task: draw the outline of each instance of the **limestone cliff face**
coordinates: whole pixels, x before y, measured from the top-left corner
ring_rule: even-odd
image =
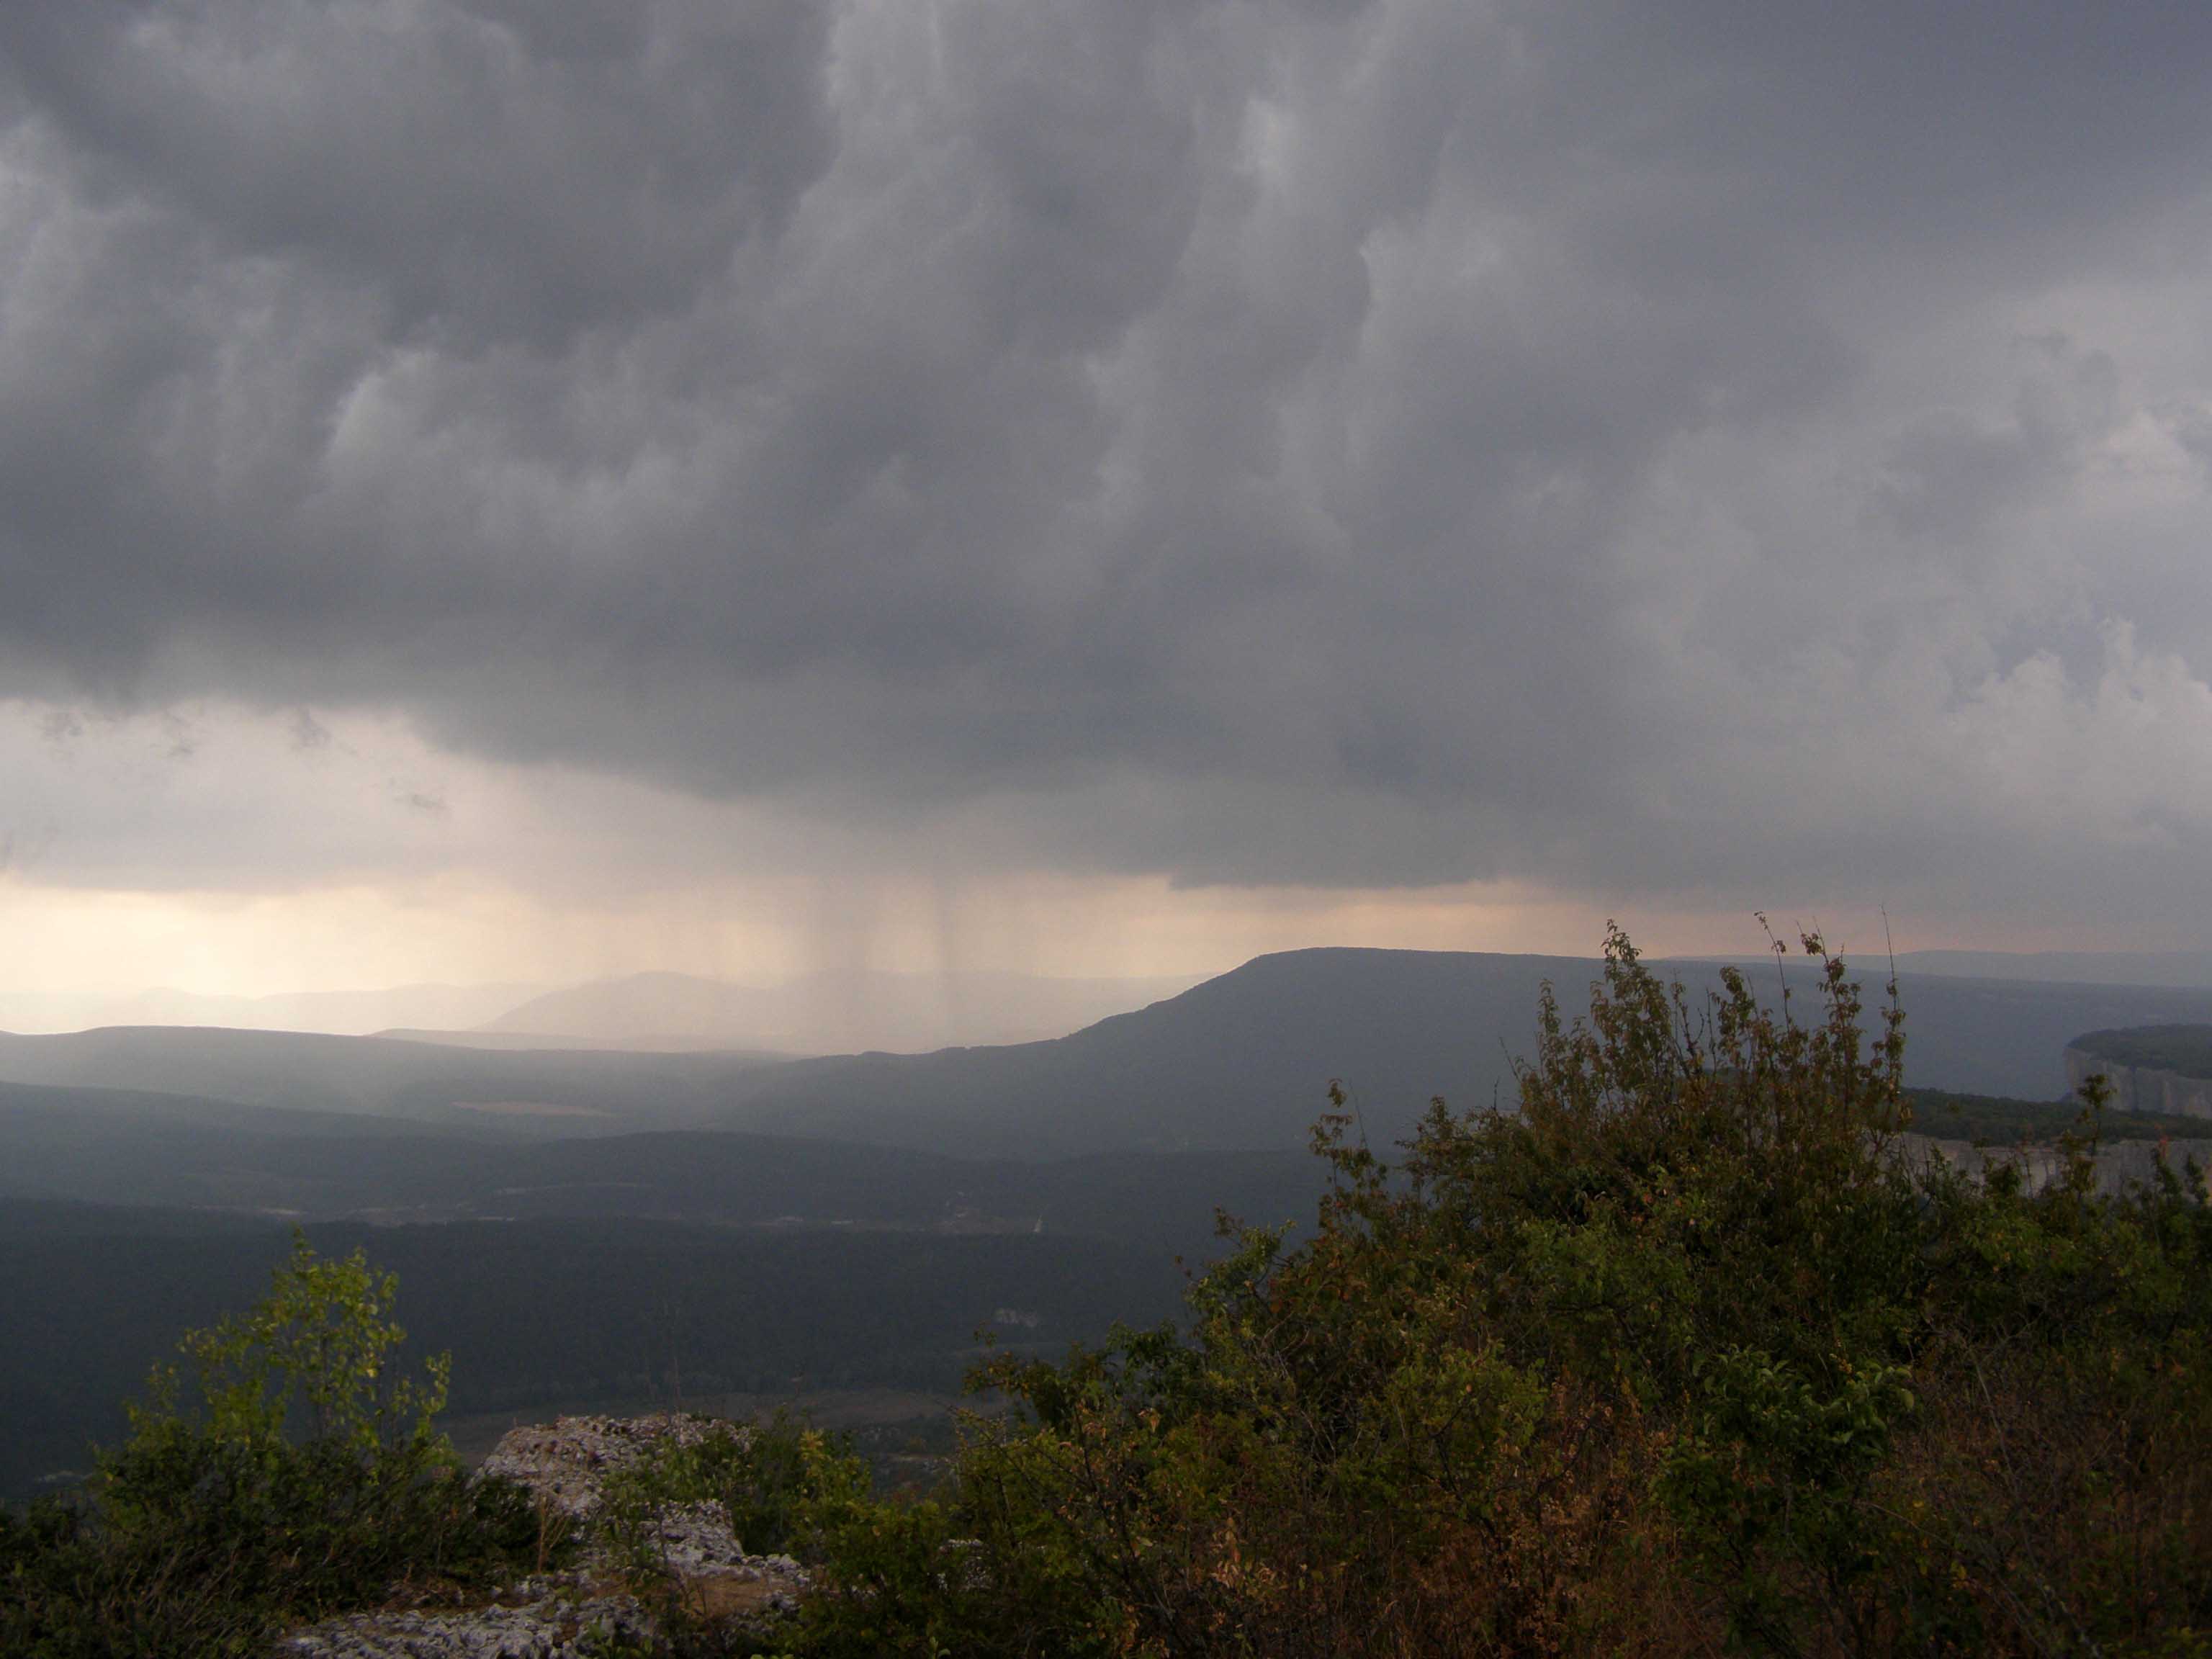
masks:
[[[1908,1152],[1917,1159],[1942,1158],[1972,1175],[1980,1175],[2001,1163],[2019,1167],[2027,1191],[2039,1191],[2063,1172],[2066,1158],[2058,1148],[2043,1146],[2019,1147],[1978,1146],[1966,1140],[1908,1134],[1903,1138]],[[2098,1150],[2094,1165],[2097,1190],[2109,1194],[2152,1184],[2156,1177],[2156,1161],[2162,1146],[2170,1167],[2179,1171],[2192,1159],[2201,1168],[2212,1169],[2212,1138],[2107,1142]]]
[[[2189,1077],[2175,1072],[2124,1066],[2069,1046],[2063,1055],[2069,1085],[2077,1089],[2090,1075],[2102,1073],[2114,1088],[2112,1104],[2115,1109],[2212,1119],[2212,1079]]]

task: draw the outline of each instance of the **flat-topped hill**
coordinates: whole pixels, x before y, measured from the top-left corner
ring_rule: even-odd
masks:
[[[2124,1066],[2173,1073],[2186,1078],[2212,1080],[2212,1024],[2190,1024],[2151,1025],[2091,1032],[2075,1038],[2068,1047]]]

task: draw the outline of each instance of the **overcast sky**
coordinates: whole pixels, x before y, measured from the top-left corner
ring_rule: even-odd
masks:
[[[410,978],[545,978],[654,963],[742,973],[850,959],[1109,971],[1194,971],[1281,944],[1360,941],[1589,950],[1608,912],[1678,949],[1745,939],[1753,908],[1866,929],[1885,905],[1905,944],[2204,945],[2212,912],[2212,7],[1800,0],[16,0],[0,8],[0,889],[9,982],[255,989]]]

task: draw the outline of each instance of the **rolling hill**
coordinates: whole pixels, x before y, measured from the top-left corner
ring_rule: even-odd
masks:
[[[915,1056],[859,1055],[800,1061],[750,1079],[744,1098],[721,1120],[726,1127],[921,1147],[957,1146],[979,1154],[1045,1158],[1115,1148],[1218,1149],[1295,1146],[1324,1105],[1328,1079],[1344,1079],[1370,1138],[1383,1144],[1403,1137],[1434,1095],[1461,1107],[1512,1098],[1511,1057],[1534,1048],[1538,985],[1548,977],[1571,1013],[1600,968],[1587,958],[1331,949],[1264,956],[1169,1000],[1054,1041]],[[1990,981],[1940,975],[1901,975],[1899,989],[1907,1016],[1907,1078],[1917,1086],[2046,1100],[2066,1091],[2062,1050],[2071,1034],[2090,1027],[2212,1018],[2212,991]],[[1661,963],[1697,993],[1718,984],[1713,963]],[[1790,969],[1800,995],[1810,994],[1811,973],[1801,963]],[[1770,995],[1776,982],[1770,963],[1753,981]]]
[[[2191,988],[2212,988],[2212,951],[2000,951],[1956,950],[1926,950],[1898,953],[1897,964],[1901,973],[2045,982]]]

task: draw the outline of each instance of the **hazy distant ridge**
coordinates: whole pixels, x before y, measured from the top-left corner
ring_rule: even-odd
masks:
[[[466,1028],[487,1020],[543,990],[543,986],[521,984],[476,985],[418,984],[368,990],[291,993],[258,997],[210,995],[164,988],[115,996],[61,993],[0,992],[0,1031],[46,1035],[113,1026],[201,1026],[287,1032],[363,1035],[393,1027]]]
[[[404,1117],[478,1134],[570,1137],[672,1127],[714,1127],[989,1156],[1037,1159],[1110,1151],[1282,1149],[1300,1146],[1334,1076],[1346,1079],[1370,1137],[1384,1146],[1406,1133],[1432,1094],[1462,1107],[1513,1099],[1511,1060],[1533,1050],[1538,985],[1553,979],[1566,1007],[1578,1006],[1600,964],[1583,958],[1365,950],[1313,950],[1263,957],[1186,992],[1051,1040],[913,1054],[866,1053],[781,1062],[756,1054],[484,1051],[369,1038],[143,1028],[64,1036],[0,1037],[0,1079],[63,1086],[161,1091],[271,1106]],[[1922,1087],[2049,1100],[2064,1092],[2063,1048],[2083,1030],[2212,1021],[2212,990],[1979,979],[1905,973],[1908,1081]],[[1711,963],[1662,964],[1698,991],[1716,982]],[[1761,964],[1754,983],[1772,986],[1771,967]]]
[[[1059,1036],[1186,990],[1196,977],[1059,978],[1007,973],[908,975],[869,972],[817,974],[766,988],[677,973],[654,972],[603,981],[538,996],[478,1026],[485,1034],[554,1036],[647,1048],[724,1048],[819,1054],[878,1050],[913,1053],[968,1045],[1016,1042]]]
[[[1225,1149],[1295,1146],[1324,1104],[1329,1079],[1345,1079],[1372,1139],[1385,1146],[1405,1135],[1435,1094],[1461,1108],[1513,1100],[1512,1059],[1534,1050],[1539,984],[1553,980],[1566,1008],[1582,1007],[1601,965],[1587,958],[1321,948],[1264,956],[1169,1000],[1051,1042],[912,1056],[848,1056],[804,1061],[759,1074],[726,1122],[734,1127],[926,1147],[951,1146],[1012,1156],[1047,1157],[1120,1147]],[[2081,1030],[2212,1018],[2212,991],[1998,981],[1908,973],[1900,977],[1907,1021],[1907,1080],[1917,1086],[2047,1100],[2065,1091],[2064,1045]],[[1713,963],[1658,963],[1698,993],[1718,983]],[[1801,962],[1790,969],[1802,999],[1813,991],[1811,971]],[[1887,964],[1861,963],[1870,1000]],[[1771,965],[1752,963],[1762,994],[1774,984]]]
[[[2017,952],[1954,950],[1928,950],[1898,953],[1896,963],[1899,971],[1918,974],[2048,982],[2200,988],[2212,988],[2212,951],[2114,952],[2064,951]]]

